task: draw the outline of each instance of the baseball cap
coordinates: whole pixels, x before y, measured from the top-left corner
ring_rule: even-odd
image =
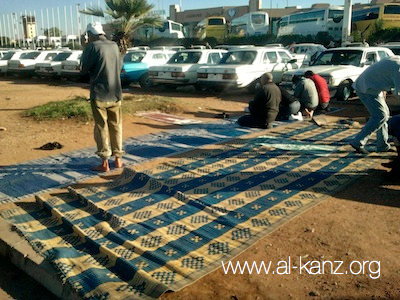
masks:
[[[105,32],[103,31],[103,27],[100,22],[96,22],[92,23],[89,23],[87,26],[87,31],[90,31],[92,34],[97,35],[101,35],[99,34],[105,35]]]

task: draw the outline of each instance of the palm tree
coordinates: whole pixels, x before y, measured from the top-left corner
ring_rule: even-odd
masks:
[[[136,30],[145,25],[154,26],[158,26],[162,25],[162,21],[160,17],[151,15],[150,13],[154,6],[153,4],[148,4],[146,0],[105,0],[106,5],[105,10],[99,7],[88,7],[87,9],[79,12],[89,15],[105,18],[107,24],[111,26],[113,33],[113,39],[118,45],[122,54],[126,53],[127,49],[131,44],[132,35]]]

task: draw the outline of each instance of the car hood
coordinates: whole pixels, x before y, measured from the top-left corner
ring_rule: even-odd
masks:
[[[147,63],[139,62],[133,63],[135,62],[130,62],[132,63],[124,63],[122,68],[126,70],[133,70],[144,69],[148,69],[148,67],[149,67]]]
[[[184,72],[193,70],[197,70],[200,66],[199,64],[176,64],[170,65],[166,64],[166,65],[157,66],[153,66],[148,70],[152,71],[171,72]]]
[[[364,69],[365,68],[348,65],[330,65],[328,66],[325,65],[321,66],[310,66],[305,68],[301,68],[285,72],[285,74],[298,75],[303,75],[306,71],[310,70],[320,75],[332,75],[340,73],[348,75],[361,73]]]
[[[200,68],[198,72],[207,73],[213,73],[217,74],[228,73],[242,73],[260,70],[265,70],[265,66],[249,65],[214,65],[212,66],[205,66]]]
[[[49,67],[54,66],[61,65],[61,62],[59,61],[57,62],[46,62],[36,63],[35,66],[44,67]]]

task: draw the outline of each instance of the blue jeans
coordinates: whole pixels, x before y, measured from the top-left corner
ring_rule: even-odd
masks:
[[[367,109],[370,115],[370,117],[368,121],[359,133],[355,137],[351,143],[351,145],[358,147],[365,147],[368,141],[372,134],[376,132],[377,138],[377,151],[382,152],[386,151],[390,149],[390,145],[388,142],[388,126],[387,122],[390,116],[390,112],[388,107],[384,96],[382,92],[377,95],[372,95],[360,93],[357,93],[361,101]]]

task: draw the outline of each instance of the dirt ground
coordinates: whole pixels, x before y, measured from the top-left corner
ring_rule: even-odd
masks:
[[[386,181],[383,176],[386,171],[379,163],[387,160],[379,160],[373,173],[359,180],[351,186],[285,224],[231,261],[270,263],[275,267],[279,261],[299,265],[299,261],[331,261],[334,267],[321,274],[310,264],[306,265],[302,273],[292,271],[288,274],[225,274],[220,268],[180,291],[163,295],[161,299],[167,300],[178,299],[355,299],[400,299],[400,195],[399,181]],[[93,123],[78,123],[72,120],[38,122],[21,116],[23,110],[50,101],[63,100],[76,96],[88,96],[88,85],[57,81],[25,80],[15,80],[0,78],[0,127],[5,127],[6,131],[0,131],[0,167],[95,145],[92,136]],[[229,92],[222,95],[199,93],[189,88],[170,91],[155,89],[147,92],[175,97],[185,103],[187,110],[183,115],[205,121],[215,120],[215,115],[224,111],[234,117],[241,115],[252,95],[241,92]],[[10,264],[6,259],[0,258],[0,299],[52,299],[51,295],[43,288]],[[124,115],[124,138],[136,136],[178,127],[130,115]],[[344,118],[366,116],[365,110],[357,99],[344,103],[332,102],[333,106],[344,107],[337,115]],[[47,151],[33,150],[43,144],[56,141],[65,146],[59,150]],[[142,94],[142,89],[132,86],[125,94]],[[361,272],[360,265],[365,265]]]

